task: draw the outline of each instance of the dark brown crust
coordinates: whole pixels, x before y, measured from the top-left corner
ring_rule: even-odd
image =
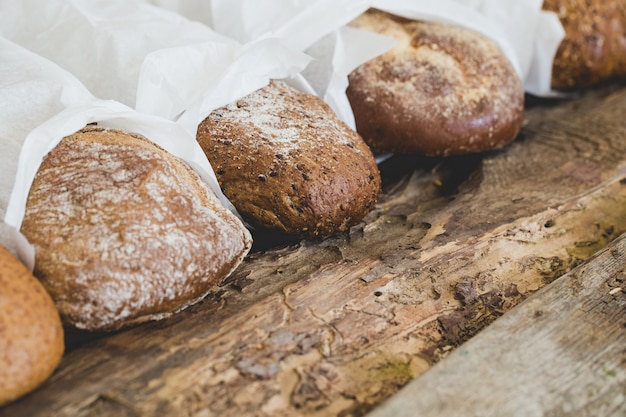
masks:
[[[64,349],[64,334],[59,315],[51,298],[39,281],[4,247],[0,245],[0,406],[14,400],[32,390],[48,378],[60,362]]]
[[[347,127],[319,97],[299,92],[282,82],[274,81],[266,87],[228,106],[216,110],[209,115],[198,128],[197,139],[215,170],[223,191],[246,221],[253,225],[307,237],[328,235],[343,231],[360,221],[373,207],[380,191],[380,175],[371,151],[357,133]]]
[[[143,137],[115,130],[90,127],[64,138],[44,159],[29,193],[22,232],[36,248],[35,273],[53,297],[66,325],[89,330],[111,330],[132,324],[166,317],[202,298],[239,263],[251,246],[250,236],[239,220],[221,205],[214,194],[189,166]]]
[[[587,88],[606,80],[613,78],[626,78],[626,1],[620,0],[545,0],[542,9],[555,12],[558,16],[564,28],[566,34],[557,51],[553,64],[552,87],[557,90],[570,91]]]
[[[444,156],[479,152],[499,147],[513,140],[520,129],[523,118],[524,95],[522,83],[509,61],[492,41],[467,29],[404,19],[376,10],[370,10],[351,23],[352,26],[383,34],[397,40],[398,44],[389,51],[357,68],[349,77],[350,84],[347,93],[354,112],[358,131],[375,152],[418,153],[433,156]]]

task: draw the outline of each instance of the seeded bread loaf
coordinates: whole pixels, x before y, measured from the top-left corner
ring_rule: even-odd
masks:
[[[0,245],[0,406],[14,400],[31,391],[48,378],[60,362],[64,349],[64,334],[59,315],[51,298],[40,283],[20,261],[11,254],[7,249]]]
[[[521,80],[508,60],[495,43],[484,36],[464,28],[404,19],[375,9],[371,9],[351,22],[351,26],[382,34],[395,39],[398,43],[394,48],[359,67],[349,75],[349,85],[347,93],[355,115],[357,130],[375,152],[416,153],[432,156],[445,156],[480,152],[500,147],[514,139],[520,129],[523,118],[524,94]]]
[[[306,237],[324,236],[343,231],[360,221],[374,206],[380,190],[380,174],[371,151],[359,135],[342,122],[324,101],[318,97],[300,92],[280,81],[272,81],[269,85],[229,105],[212,112],[198,128],[197,139],[215,170],[222,190],[245,220],[255,226]]]
[[[166,317],[200,300],[236,267],[251,247],[250,234],[238,219],[222,206],[215,195],[188,165],[141,136],[110,129],[88,127],[65,138],[45,157],[29,193],[22,232],[35,247],[35,274],[53,297],[63,320],[68,326],[89,330],[113,330],[128,325]]]
[[[555,12],[558,16],[565,30],[565,36],[558,49],[553,64],[552,87],[558,90],[571,91],[590,87],[600,82],[613,78],[626,78],[626,0],[544,0],[543,9]]]

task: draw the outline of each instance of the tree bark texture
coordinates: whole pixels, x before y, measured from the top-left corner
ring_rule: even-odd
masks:
[[[595,256],[556,281],[540,290],[414,381],[367,417],[393,417],[516,416],[623,417],[626,413],[626,235],[623,234]]]
[[[527,104],[526,121],[518,138],[504,149],[479,155],[444,159],[396,156],[380,164],[385,186],[380,201],[363,222],[345,234],[320,241],[279,242],[257,233],[254,253],[204,301],[169,319],[105,335],[68,334],[68,351],[56,373],[39,390],[0,410],[0,416],[298,416],[363,416],[463,344],[530,295],[576,267],[626,231],[626,87],[612,86],[564,101],[535,101]]]

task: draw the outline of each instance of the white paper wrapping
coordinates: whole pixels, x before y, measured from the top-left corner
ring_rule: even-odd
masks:
[[[343,25],[322,37],[307,49],[306,53],[315,58],[300,74],[316,95],[324,99],[338,116],[352,129],[357,130],[352,109],[345,92],[348,86],[348,75],[360,65],[386,51],[394,45],[395,41],[373,33],[352,28]]]
[[[346,24],[369,8],[369,0],[182,0],[149,0],[154,4],[181,14],[189,18],[206,24],[220,33],[246,44],[259,39],[277,39],[287,47],[308,54],[313,60],[305,69],[286,80],[290,85],[303,91],[318,95],[328,103],[333,110],[348,126],[355,129],[354,116],[345,93],[348,83],[347,77],[356,67],[391,48],[396,42],[379,35],[345,27]]]
[[[409,18],[459,25],[479,32],[496,41],[515,67],[523,82],[526,91],[539,96],[553,95],[550,85],[553,58],[565,33],[555,13],[541,11],[543,0],[371,0],[367,1],[287,0],[152,0],[152,2],[207,24],[219,32],[244,42],[269,34],[294,40],[292,44],[301,46],[305,50],[315,42],[315,37],[310,28],[315,28],[320,35],[328,28],[339,22],[349,22],[344,18],[359,10],[364,10],[368,7],[373,7]],[[326,18],[328,25],[314,24],[317,16]]]
[[[311,7],[305,7],[303,1],[270,21],[282,25],[277,32],[256,33],[243,41],[229,33],[222,35],[200,23],[185,19],[182,15],[136,0],[50,0],[42,4],[36,0],[25,0],[18,4],[10,0],[0,0],[0,34],[52,60],[73,73],[98,97],[113,99],[134,107],[139,111],[179,121],[190,133],[213,110],[267,85],[270,79],[286,79],[292,86],[323,97],[349,126],[355,127],[351,108],[345,96],[348,73],[362,63],[389,48],[394,43],[383,37],[359,31],[338,29],[366,9],[366,1],[340,0],[311,2]],[[180,2],[169,1],[161,4],[192,17],[208,16],[215,4],[200,1]],[[237,10],[234,4],[222,3],[220,12]],[[302,52],[314,44],[308,56]],[[268,18],[266,9],[259,17]],[[315,65],[308,65],[314,59]]]
[[[197,124],[212,110],[266,85],[270,78],[281,78],[295,75],[309,63],[310,58],[283,45],[275,39],[257,39],[245,45],[219,34],[202,24],[188,20],[177,14],[137,0],[49,0],[43,3],[36,0],[0,0],[0,33],[11,40],[53,61],[73,74],[97,97],[119,101],[139,111],[174,120],[191,108],[195,117],[187,114],[184,126],[195,135]]]
[[[159,145],[169,152],[185,161],[199,174],[216,193],[224,205],[235,212],[231,204],[222,194],[213,171],[196,140],[177,123],[155,116],[138,113],[125,105],[115,101],[97,99],[71,74],[45,59],[5,39],[0,37],[0,145],[2,149],[2,165],[0,207],[6,229],[16,231],[20,228],[30,187],[43,158],[64,137],[95,121],[99,126],[119,129],[140,134]],[[20,257],[26,265],[32,268],[32,254],[16,246],[11,234],[3,234],[2,238]]]
[[[194,96],[194,100],[187,100],[183,113],[177,120],[189,133],[195,135],[198,125],[215,109],[230,103],[267,85],[271,79],[294,77],[310,62],[310,57],[287,48],[275,38],[266,38],[238,47],[231,60],[227,61],[227,68],[211,77],[202,85],[190,83],[187,85]],[[168,80],[164,87],[152,84],[153,94],[142,94],[138,103],[138,109],[153,112],[148,106],[150,101],[146,99],[144,107],[141,97],[155,97],[154,103],[164,102],[174,95],[181,84],[176,81],[184,79],[185,71],[171,71],[164,66],[172,59],[172,49],[151,54],[144,64],[145,73],[141,80],[141,86],[149,83],[148,79],[156,75],[155,79]],[[219,61],[212,66],[219,65]]]
[[[369,8],[369,0],[207,0],[210,6],[210,15],[205,17],[200,16],[203,0],[192,0],[188,2],[198,5],[196,19],[200,19],[218,32],[238,40],[243,43],[249,42],[263,36],[273,36],[284,40],[290,46],[298,50],[305,51],[325,35],[345,25]]]
[[[18,194],[16,179],[23,184],[30,181],[24,177],[24,166],[18,164],[23,144],[30,131],[74,103],[86,102],[91,99],[90,94],[74,82],[70,75],[62,72],[57,72],[55,66],[0,37],[0,171],[0,214],[3,221],[0,230],[0,243],[20,258],[25,265],[32,269],[34,262],[34,250],[19,232],[23,211],[15,209],[20,206],[16,199],[11,199],[12,193]],[[20,158],[28,159],[26,153]],[[7,223],[7,213],[10,219]]]
[[[131,107],[135,107],[137,86],[142,63],[149,53],[158,49],[211,41],[231,48],[235,42],[211,30],[202,24],[191,22],[179,15],[135,1],[69,0],[19,0],[0,0],[0,34],[9,39],[54,62],[73,74],[97,97],[104,99],[113,99]]]

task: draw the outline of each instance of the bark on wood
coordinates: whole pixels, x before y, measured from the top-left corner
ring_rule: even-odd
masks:
[[[402,390],[394,397],[367,417],[392,417],[516,416],[623,417],[626,412],[626,233],[598,255],[532,296]]]
[[[626,231],[626,88],[617,87],[558,104],[542,102],[528,109],[526,123],[518,139],[505,149],[482,155],[440,160],[398,156],[382,166],[385,189],[379,204],[363,223],[344,235],[318,242],[300,242],[280,247],[257,235],[257,251],[216,291],[199,304],[163,322],[148,324],[113,334],[93,337],[69,335],[70,348],[55,375],[34,393],[0,410],[0,416],[156,416],[362,416],[531,294],[571,270]]]

